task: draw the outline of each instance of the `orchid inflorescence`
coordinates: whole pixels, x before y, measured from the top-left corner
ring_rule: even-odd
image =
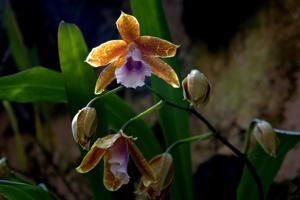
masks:
[[[190,103],[190,108],[181,107],[166,100],[160,95],[161,101],[128,121],[117,131],[104,137],[96,139],[90,149],[90,144],[95,134],[96,128],[98,122],[96,112],[92,105],[97,98],[92,99],[87,106],[80,110],[74,117],[72,123],[72,130],[75,141],[84,149],[88,151],[76,170],[81,173],[86,173],[93,169],[103,158],[104,162],[104,170],[103,183],[107,190],[112,191],[116,191],[123,185],[129,183],[130,177],[127,171],[129,156],[139,171],[142,175],[136,191],[137,194],[145,194],[151,199],[163,199],[166,195],[173,178],[172,161],[173,159],[170,153],[171,149],[181,143],[207,139],[213,135],[234,151],[238,156],[247,161],[247,158],[221,136],[205,118],[192,107],[198,108],[208,102],[211,92],[211,84],[205,75],[198,70],[193,69],[182,82],[183,95],[184,99]],[[140,36],[140,27],[137,19],[133,16],[122,12],[116,23],[116,24],[122,40],[114,40],[106,42],[92,49],[86,59],[87,63],[94,67],[107,66],[99,75],[95,88],[95,94],[99,94],[103,93],[106,87],[115,79],[119,83],[127,88],[135,88],[145,85],[145,78],[151,75],[152,73],[159,77],[174,88],[179,88],[180,86],[177,75],[173,69],[159,57],[163,58],[175,56],[178,46],[162,39],[150,36]],[[142,153],[135,144],[136,137],[125,134],[125,129],[132,121],[140,118],[160,108],[164,103],[174,107],[191,113],[203,121],[212,132],[208,134],[179,140],[169,147],[164,153],[155,156],[147,162]],[[272,128],[264,124],[260,123],[255,128],[253,134],[266,151],[274,156],[276,152],[277,147],[274,142],[268,142],[270,138],[274,141],[277,141],[273,133],[269,133]],[[118,91],[117,88],[99,97]],[[251,163],[245,162],[246,165],[251,168]],[[257,175],[254,169],[253,176]]]
[[[172,157],[170,153],[165,153],[155,156],[148,162],[143,155],[134,142],[137,138],[125,134],[121,128],[118,132],[97,139],[89,150],[89,144],[95,134],[97,119],[95,109],[91,107],[89,103],[86,107],[80,110],[74,117],[72,123],[72,128],[74,139],[83,148],[88,151],[81,163],[76,169],[79,173],[86,173],[93,169],[100,161],[103,157],[104,163],[104,170],[103,183],[107,190],[114,191],[118,190],[123,184],[128,184],[130,177],[127,171],[129,155],[142,175],[140,183],[138,185],[137,194],[146,193],[152,199],[164,196],[168,190],[168,186],[171,184],[173,175],[172,166]],[[107,66],[99,75],[95,88],[95,94],[100,94],[105,90],[106,86],[116,79],[118,83],[128,88],[135,88],[145,85],[145,78],[153,73],[164,80],[173,87],[177,89],[180,85],[177,75],[173,69],[159,57],[163,58],[175,56],[178,46],[160,38],[149,36],[140,36],[140,29],[138,21],[135,17],[122,12],[116,24],[122,40],[114,40],[106,42],[92,49],[85,61],[94,67]]]

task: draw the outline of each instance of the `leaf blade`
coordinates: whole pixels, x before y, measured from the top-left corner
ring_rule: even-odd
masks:
[[[66,102],[65,90],[63,84],[62,78],[59,73],[49,69],[42,67],[36,67],[11,75],[0,77],[0,88],[1,92],[0,95],[0,99],[22,103],[37,102],[49,101],[58,102]]]
[[[5,5],[3,16],[3,23],[6,34],[9,40],[11,54],[19,70],[23,70],[31,66],[31,64],[28,51],[24,43],[22,35],[15,16],[14,12],[11,7],[9,0],[6,0]]]
[[[248,157],[250,161],[254,166],[262,182],[264,191],[264,196],[266,197],[268,193],[270,186],[280,167],[288,151],[292,149],[300,140],[300,136],[292,135],[283,135],[277,133],[280,143],[278,154],[276,158],[271,157],[267,154],[265,152],[259,144],[256,143]],[[248,169],[244,168],[240,183],[237,192],[237,200],[247,200],[258,199],[259,196],[256,184]]]
[[[52,194],[42,189],[41,187],[22,183],[9,181],[0,180],[0,194],[1,194],[8,199],[13,200],[17,200],[21,199],[28,200],[42,199],[49,200],[53,200],[58,199],[52,195]]]

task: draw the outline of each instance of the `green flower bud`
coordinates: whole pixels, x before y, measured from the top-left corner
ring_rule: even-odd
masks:
[[[90,143],[95,134],[97,126],[98,121],[97,118],[96,110],[94,108],[90,107],[86,107],[82,109],[78,111],[78,112],[74,117],[72,121],[72,131],[74,139],[83,149],[88,150],[90,145]]]
[[[7,159],[4,157],[0,159],[0,179],[2,179],[8,177],[10,173],[10,170],[7,164]]]
[[[275,132],[274,132],[272,127],[268,122],[264,121],[260,121],[256,123],[256,125],[253,130],[253,135],[257,141],[259,143],[266,153],[273,157],[276,157],[279,144],[279,141],[277,137]]]
[[[193,105],[197,107],[202,104],[204,104],[208,102],[210,96],[211,90],[211,86],[210,82],[205,75],[198,70],[194,69],[193,69],[182,82],[183,92],[184,99],[188,101]]]

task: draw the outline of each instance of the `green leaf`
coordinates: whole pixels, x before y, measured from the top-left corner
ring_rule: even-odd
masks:
[[[93,87],[95,83],[95,78],[93,69],[83,62],[87,54],[87,47],[83,38],[82,34],[79,29],[76,25],[62,22],[59,26],[58,33],[58,43],[60,64],[64,81],[70,114],[72,118],[76,114],[78,110],[85,106],[93,96]],[[110,199],[110,195],[101,185],[102,175],[100,167],[96,167],[92,172],[87,174],[89,186],[93,194],[93,199]],[[103,127],[105,125],[102,123]]]
[[[75,24],[61,23],[59,27],[58,36],[58,42],[60,62],[63,75],[65,82],[69,108],[72,116],[76,114],[78,110],[85,106],[94,96],[93,92],[94,90],[96,78],[92,67],[83,62],[88,54],[88,51],[84,40],[80,31]],[[111,95],[105,97],[95,104],[95,105],[100,121],[99,125],[101,130],[105,130],[105,128],[110,127],[117,130],[130,118],[134,116],[134,112],[125,102],[115,95]],[[130,133],[127,133],[138,137],[138,144],[141,148],[141,151],[149,158],[155,154],[161,153],[159,145],[156,141],[154,135],[143,121],[136,122],[128,129]],[[89,182],[94,195],[94,199],[109,199],[110,193],[104,189],[102,182],[102,170],[97,166],[91,173],[88,173]],[[141,145],[140,141],[147,141],[147,145]],[[99,138],[101,136],[100,131],[96,133]]]
[[[264,196],[266,197],[268,193],[270,186],[280,167],[288,151],[292,149],[300,140],[300,135],[286,135],[279,133],[277,133],[280,143],[277,157],[274,158],[265,153],[265,152],[259,144],[256,143],[248,157],[250,161],[254,166],[262,182],[264,191]],[[259,197],[256,183],[248,170],[245,166],[238,189],[237,194],[237,200],[253,200]]]
[[[11,75],[0,77],[0,99],[5,100],[23,103],[52,101],[53,102],[66,102],[65,88],[64,87],[62,78],[59,72],[54,71],[46,68],[40,67],[36,67]]]
[[[170,35],[168,30],[160,0],[144,0],[142,4],[140,0],[130,0],[132,11],[134,15],[140,23],[141,31],[142,35],[150,35],[170,40]],[[175,175],[171,190],[171,199],[193,199],[191,162],[189,146],[188,143],[176,149],[173,154],[174,160]],[[159,115],[167,145],[171,144],[179,139],[189,137],[188,122],[188,113],[169,107],[165,107],[160,110]],[[174,89],[158,78],[152,75],[152,87],[167,99],[179,105],[184,105],[181,89]],[[178,75],[180,75],[180,67],[178,61],[174,58],[165,60],[171,65]]]
[[[6,0],[5,5],[3,16],[3,23],[5,31],[9,41],[10,49],[11,52],[14,60],[19,70],[23,70],[31,66],[28,51],[23,41],[23,38],[21,33],[13,11],[9,2],[9,0]]]
[[[50,193],[45,190],[41,187],[27,184],[19,182],[0,180],[0,194],[2,195],[6,198],[10,200],[21,200],[19,199],[26,200],[36,200],[40,199],[47,200],[53,200],[58,199]]]

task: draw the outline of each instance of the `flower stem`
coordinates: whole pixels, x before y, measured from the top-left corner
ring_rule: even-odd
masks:
[[[108,96],[121,90],[125,88],[122,86],[118,86],[120,87],[115,88],[112,90],[108,91],[101,95],[95,97],[89,101],[89,103],[85,106],[87,107],[91,107],[92,105],[93,104],[100,99],[106,97],[104,96]]]
[[[209,139],[213,136],[213,133],[206,133],[208,134],[204,134],[195,136],[182,139],[179,140],[175,142],[168,147],[165,152],[168,153],[176,147],[181,144],[188,142],[199,141],[203,141]]]
[[[229,142],[228,143],[227,139],[222,136],[207,119],[198,112],[192,107],[187,108],[175,104],[167,100],[161,95],[148,86],[146,86],[149,90],[161,99],[165,101],[165,104],[181,110],[183,110],[191,113],[194,115],[203,122],[214,135],[216,139],[217,139],[230,149],[244,162],[255,181],[256,182],[259,194],[259,199],[262,200],[264,199],[264,195],[263,186],[259,176],[258,175],[255,168],[249,160],[246,155],[241,152]]]
[[[155,111],[161,108],[165,103],[165,101],[163,100],[161,100],[155,104],[147,109],[147,110],[144,111],[132,118],[127,121],[120,129],[120,131],[121,131],[125,132],[129,125],[135,121],[142,118]]]

